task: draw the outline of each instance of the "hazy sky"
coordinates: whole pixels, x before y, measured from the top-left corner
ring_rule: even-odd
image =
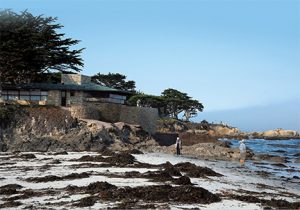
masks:
[[[10,8],[15,11],[27,10],[36,15],[41,14],[58,17],[58,22],[65,26],[63,30],[67,36],[81,40],[80,47],[86,48],[83,54],[85,65],[83,74],[92,75],[99,72],[104,73],[112,72],[126,74],[128,79],[136,81],[137,89],[149,94],[159,95],[164,89],[174,88],[187,93],[204,104],[206,111],[211,112],[223,110],[231,110],[262,106],[267,107],[291,101],[300,97],[300,0],[241,0],[237,1],[221,0],[167,0],[163,1],[157,0],[43,0],[0,0],[0,8]],[[296,112],[294,116],[299,116],[300,108],[296,108],[290,112]],[[279,113],[285,111],[283,106],[281,110],[275,110]],[[218,112],[220,117],[222,121],[222,113]]]

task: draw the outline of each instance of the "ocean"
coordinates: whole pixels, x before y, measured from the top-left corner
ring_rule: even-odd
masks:
[[[280,164],[266,160],[262,160],[258,161],[254,160],[247,160],[246,167],[252,170],[257,171],[264,171],[268,173],[271,173],[277,176],[291,178],[295,178],[300,179],[300,163],[295,163],[296,158],[300,158],[300,139],[280,140],[251,139],[249,140],[245,140],[246,147],[251,150],[255,155],[264,154],[282,157],[286,159],[285,163]],[[230,140],[232,148],[239,148],[239,140]],[[221,141],[229,141],[225,139],[221,139]]]

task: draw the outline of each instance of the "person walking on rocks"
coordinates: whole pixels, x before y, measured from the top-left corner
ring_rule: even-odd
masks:
[[[182,153],[180,152],[182,148],[181,143],[181,141],[179,137],[177,137],[175,146],[176,150],[176,154],[179,155]]]
[[[245,140],[241,140],[240,143],[239,150],[240,148],[240,162],[241,166],[244,166],[246,158],[246,149]]]

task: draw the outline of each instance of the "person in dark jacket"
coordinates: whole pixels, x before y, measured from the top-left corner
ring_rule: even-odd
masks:
[[[179,137],[177,137],[175,146],[176,150],[176,154],[179,155],[181,154],[181,148],[182,150],[181,141]]]

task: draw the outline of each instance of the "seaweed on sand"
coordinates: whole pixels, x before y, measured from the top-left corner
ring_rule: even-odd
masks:
[[[189,177],[193,177],[197,178],[209,176],[223,176],[223,175],[216,172],[209,168],[205,167],[201,167],[194,164],[187,162],[183,162],[185,163],[179,163],[174,166],[176,168],[181,171],[186,173]]]
[[[85,172],[79,174],[78,173],[74,173],[64,176],[61,177],[53,175],[49,175],[44,177],[32,177],[25,179],[26,181],[31,182],[37,182],[35,183],[42,182],[48,182],[64,180],[71,180],[75,179],[88,178],[89,176],[89,174]]]

